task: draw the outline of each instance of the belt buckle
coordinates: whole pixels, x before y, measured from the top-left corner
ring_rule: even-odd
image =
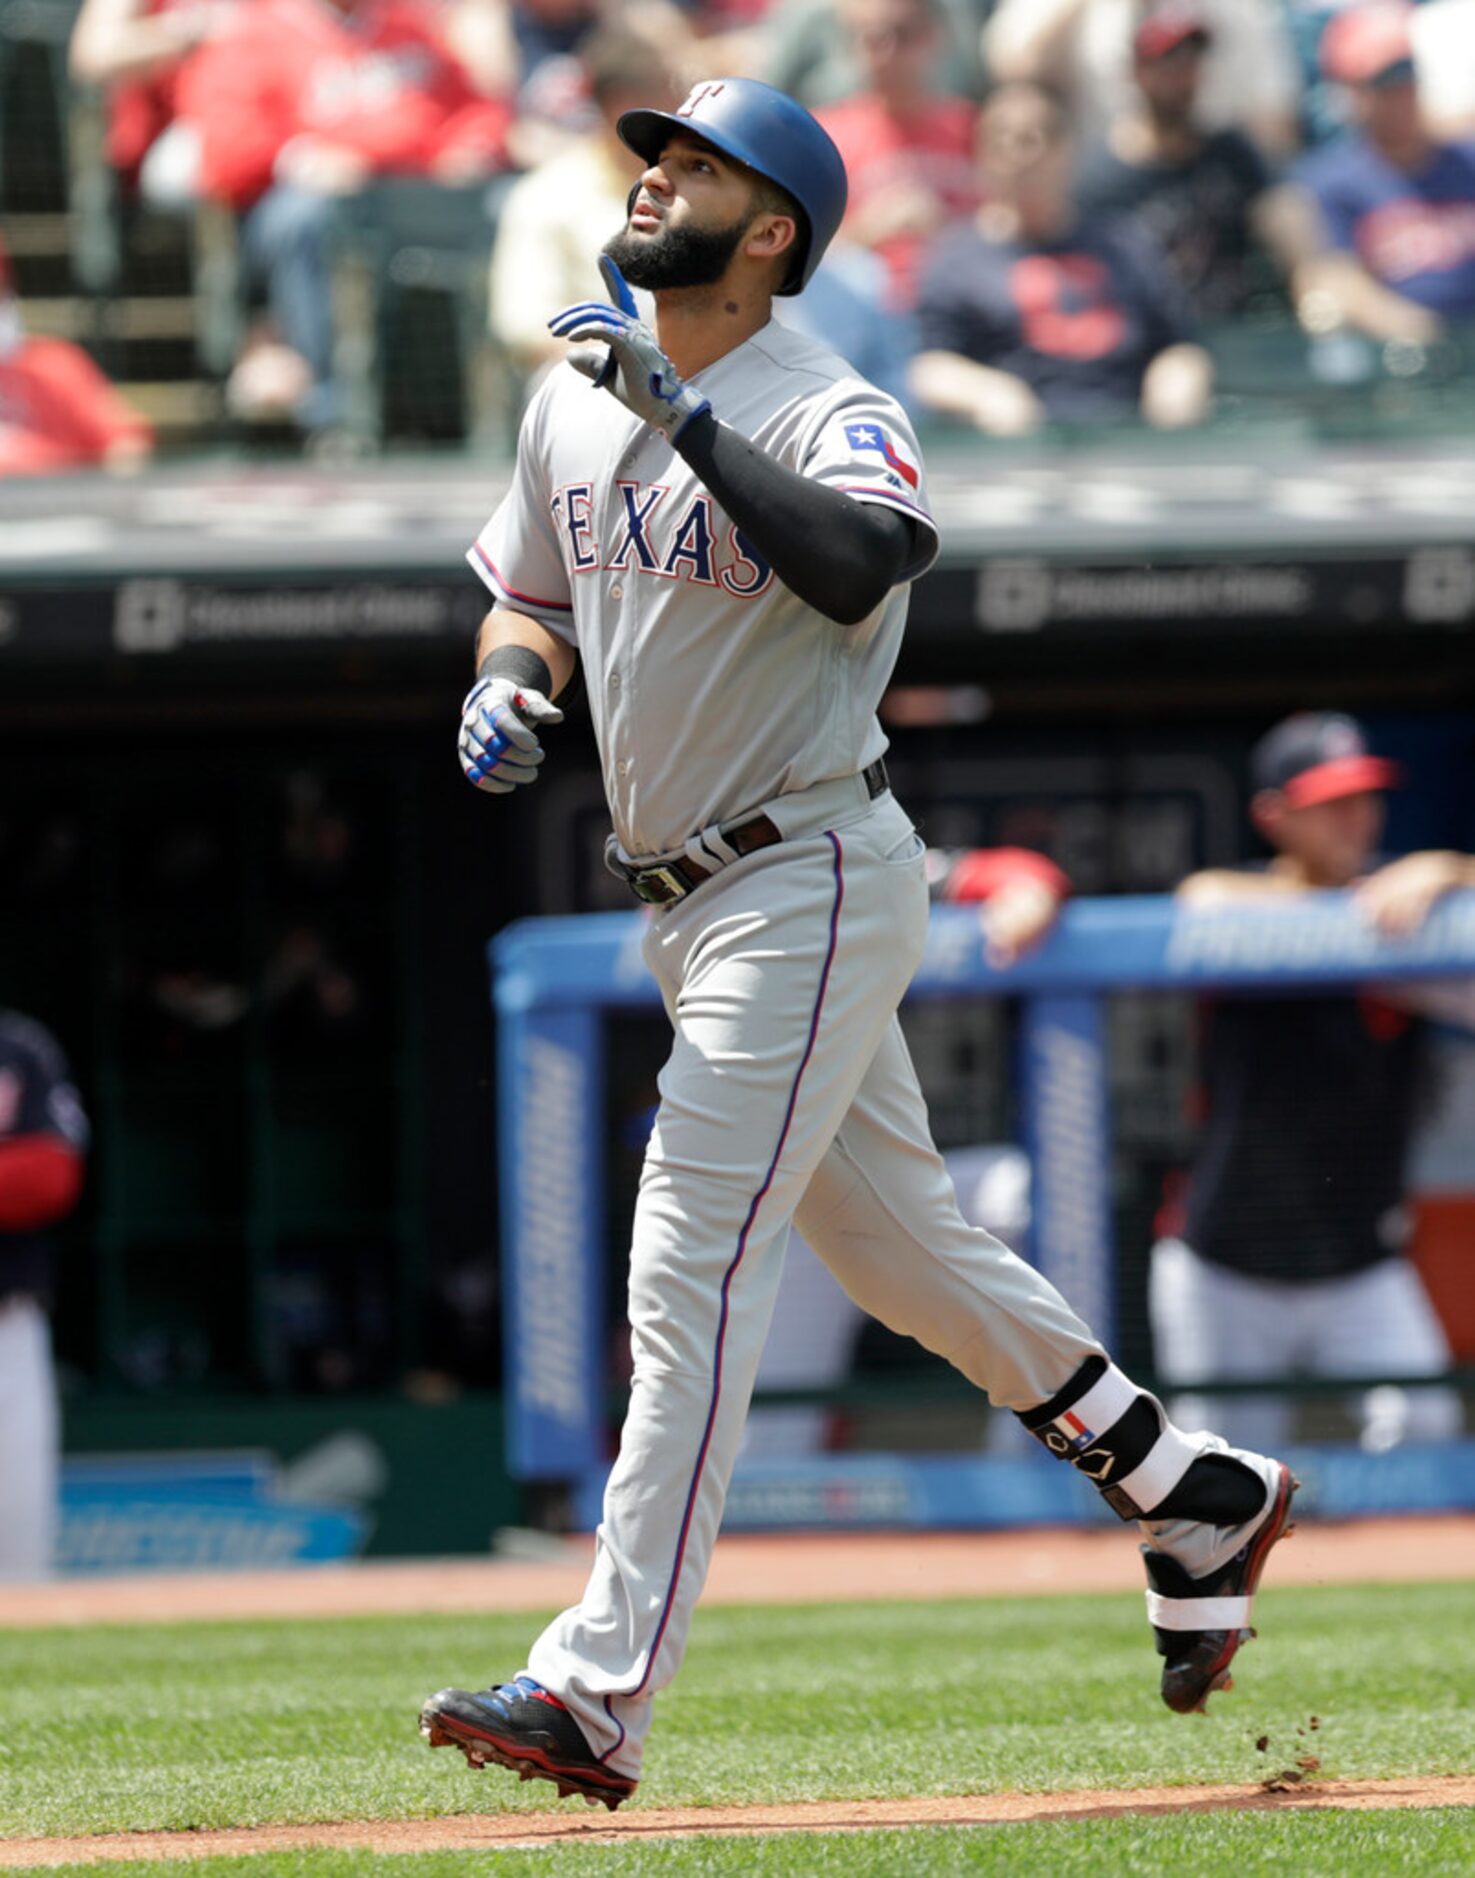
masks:
[[[670,904],[683,898],[692,890],[690,884],[669,865],[657,865],[630,871],[629,881],[637,897],[648,904],[660,906]]]

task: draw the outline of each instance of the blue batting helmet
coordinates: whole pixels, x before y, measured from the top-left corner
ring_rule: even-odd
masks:
[[[796,294],[806,285],[845,214],[848,182],[842,157],[830,137],[806,109],[778,89],[750,78],[730,78],[699,83],[674,113],[641,108],[621,114],[617,127],[621,140],[647,163],[655,161],[673,131],[688,131],[785,190],[802,212],[794,263],[778,293]]]

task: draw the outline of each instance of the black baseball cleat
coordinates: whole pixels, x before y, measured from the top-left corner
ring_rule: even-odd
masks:
[[[1144,1545],[1142,1550],[1149,1580],[1148,1605],[1159,1654],[1165,1659],[1161,1682],[1162,1700],[1177,1713],[1205,1712],[1209,1694],[1232,1687],[1230,1664],[1241,1644],[1257,1635],[1249,1623],[1252,1599],[1271,1548],[1294,1528],[1288,1523],[1293,1496],[1300,1484],[1282,1463],[1275,1463],[1278,1475],[1272,1487],[1270,1509],[1245,1544],[1220,1567],[1200,1578],[1191,1578],[1173,1558]]]
[[[512,1682],[475,1693],[443,1688],[424,1704],[418,1726],[432,1748],[451,1745],[461,1750],[472,1768],[480,1769],[490,1761],[516,1771],[523,1780],[541,1778],[555,1783],[560,1798],[579,1793],[590,1805],[602,1802],[612,1811],[634,1791],[638,1781],[605,1768],[595,1757],[565,1704],[525,1674]]]

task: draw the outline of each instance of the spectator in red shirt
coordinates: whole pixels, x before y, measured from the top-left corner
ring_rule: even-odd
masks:
[[[942,45],[943,27],[937,0],[849,0],[840,12],[866,86],[856,95],[820,113],[820,119],[842,153],[849,177],[849,206],[842,233],[851,242],[874,251],[887,264],[893,305],[906,310],[915,305],[919,264],[924,244],[946,223],[974,212],[981,198],[975,159],[976,109],[969,100],[940,93],[932,79]]]
[[[221,30],[243,0],[84,0],[69,45],[69,72],[78,83],[108,89],[108,159],[130,187],[135,186],[155,206],[180,207],[195,199],[198,176],[198,139],[176,117],[179,78],[185,63],[198,46]]]
[[[150,426],[117,393],[84,351],[67,340],[27,336],[4,249],[0,246],[0,475],[32,475],[100,465],[119,470],[134,467],[150,453],[154,439]]]
[[[180,110],[200,131],[202,190],[244,214],[242,252],[248,271],[265,282],[276,330],[302,368],[293,414],[307,431],[328,428],[337,420],[339,399],[332,379],[331,254],[341,204],[380,178],[411,176],[465,186],[502,166],[511,107],[480,93],[445,38],[446,13],[423,0],[252,0],[186,68],[180,83]]]

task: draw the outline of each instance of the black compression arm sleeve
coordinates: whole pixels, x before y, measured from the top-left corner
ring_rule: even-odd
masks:
[[[839,624],[854,625],[868,616],[898,581],[914,552],[914,525],[899,512],[876,504],[865,504],[792,471],[707,412],[686,423],[674,446],[779,578],[800,599]]]

